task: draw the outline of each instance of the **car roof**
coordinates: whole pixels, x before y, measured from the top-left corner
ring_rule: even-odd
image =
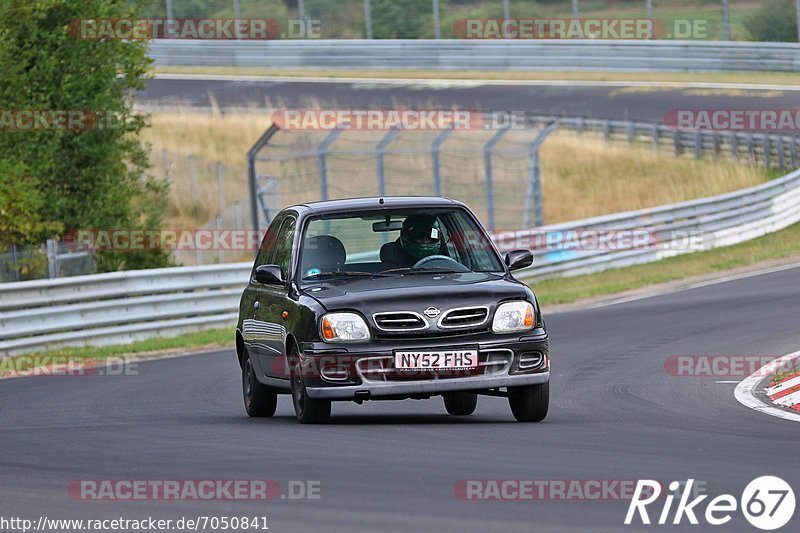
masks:
[[[341,199],[306,203],[292,207],[297,210],[306,210],[313,214],[322,214],[349,213],[355,210],[372,210],[406,208],[447,207],[464,207],[461,203],[448,198],[438,197],[410,196],[386,196],[384,197],[372,197]]]

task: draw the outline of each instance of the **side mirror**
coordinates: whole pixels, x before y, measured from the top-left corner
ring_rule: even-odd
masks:
[[[528,250],[514,250],[506,253],[505,260],[506,264],[511,271],[517,270],[529,267],[533,264],[533,254]]]
[[[255,280],[259,283],[269,285],[283,285],[285,282],[284,275],[281,267],[277,265],[262,265],[256,268],[254,275]]]

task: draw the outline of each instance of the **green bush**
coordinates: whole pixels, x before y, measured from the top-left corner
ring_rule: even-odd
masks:
[[[769,42],[798,42],[798,32],[795,2],[791,0],[772,0],[745,20],[744,25],[750,35],[751,40]]]
[[[98,123],[95,127],[78,129],[0,130],[0,209],[5,211],[0,244],[39,244],[43,238],[90,228],[154,229],[160,227],[165,206],[164,185],[145,175],[148,166],[148,154],[138,137],[146,118],[132,111],[130,93],[143,87],[150,61],[146,55],[146,43],[115,40],[81,39],[70,32],[70,23],[83,18],[119,18],[136,16],[129,3],[118,0],[0,0],[0,109],[9,112],[62,110],[87,111],[105,119],[114,117],[114,123]],[[138,253],[99,253],[98,264],[104,270],[161,266],[169,264],[169,255],[161,250]]]

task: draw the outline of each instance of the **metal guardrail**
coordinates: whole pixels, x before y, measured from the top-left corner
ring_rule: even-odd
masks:
[[[421,69],[445,70],[466,69],[489,70],[661,71],[800,71],[800,45],[792,43],[681,41],[585,40],[299,40],[237,41],[165,40],[151,41],[149,54],[157,66],[213,66],[279,68]]]
[[[67,346],[119,344],[154,336],[170,336],[211,327],[231,326],[237,320],[239,299],[252,267],[250,262],[223,265],[158,269],[90,275],[56,279],[0,284],[0,355]]]
[[[118,344],[152,336],[169,336],[205,328],[231,326],[236,320],[240,295],[251,269],[250,262],[224,265],[145,270],[6,284],[0,285],[0,354],[12,354],[61,346]],[[694,250],[680,244],[676,235],[693,234],[702,238],[703,249],[740,243],[800,222],[800,174],[799,170],[776,180],[732,193],[648,209],[599,217],[517,232],[496,238],[508,248],[536,233],[639,230],[647,232],[658,245],[646,248],[583,250],[573,249],[535,250],[535,266],[516,273],[517,278],[528,282],[552,276],[572,276],[649,262]],[[368,254],[358,254],[357,260],[365,260]]]

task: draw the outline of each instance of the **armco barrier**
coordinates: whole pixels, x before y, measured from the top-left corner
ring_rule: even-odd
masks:
[[[795,72],[800,71],[800,45],[795,43],[718,42],[708,41],[560,40],[316,40],[233,41],[187,40],[155,40],[150,43],[149,54],[157,66],[221,66],[230,67],[352,69],[511,70],[634,71],[772,71]]]
[[[114,273],[35,281],[0,284],[0,354],[11,354],[59,346],[116,344],[157,335],[166,336],[212,327],[232,326],[237,316],[239,298],[251,272],[250,262],[214,266],[185,267]],[[784,228],[800,221],[800,174],[800,169],[778,179],[732,193],[648,209],[599,217],[529,230],[522,230],[498,240],[503,243],[524,238],[533,232],[558,232],[600,230],[645,230],[663,245],[643,249],[559,250],[535,249],[535,266],[516,273],[516,278],[530,282],[550,276],[572,276],[649,262],[692,251],[687,247],[670,246],[677,232],[694,234],[702,239],[704,249],[743,242]]]

